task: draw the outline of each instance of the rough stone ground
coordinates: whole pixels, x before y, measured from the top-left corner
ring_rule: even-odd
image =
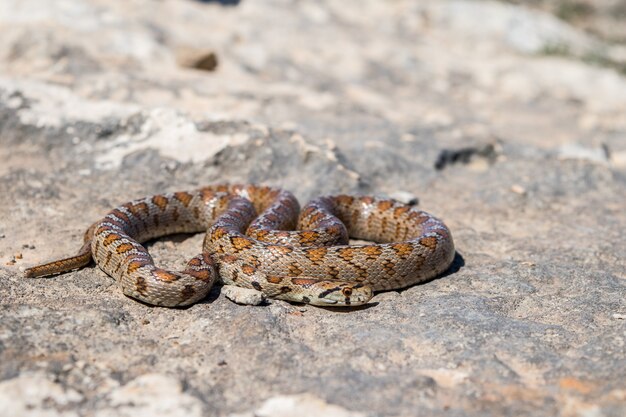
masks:
[[[622,416],[626,414],[626,237],[626,79],[618,69],[625,61],[624,45],[607,43],[543,12],[508,4],[478,1],[244,1],[232,6],[191,1],[107,0],[2,0],[0,8],[0,408],[6,416],[266,416],[299,415],[352,416]],[[420,207],[443,218],[452,230],[459,253],[453,270],[442,278],[399,292],[382,293],[366,308],[342,311],[278,303],[257,307],[235,305],[215,289],[206,301],[185,309],[150,308],[123,296],[110,278],[94,267],[48,279],[23,279],[22,268],[76,251],[84,229],[110,208],[135,197],[225,181],[250,181],[285,186],[303,201],[317,194],[349,192],[419,198]],[[197,253],[203,236],[177,236],[150,244],[151,253],[163,266],[176,267]]]

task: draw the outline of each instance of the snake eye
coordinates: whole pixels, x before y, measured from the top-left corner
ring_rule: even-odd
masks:
[[[352,289],[350,288],[345,288],[342,290],[342,294],[347,297],[350,297],[352,294]]]

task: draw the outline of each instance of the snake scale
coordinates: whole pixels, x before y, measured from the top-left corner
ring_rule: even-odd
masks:
[[[149,304],[169,307],[189,305],[205,297],[218,278],[224,283],[261,291],[268,297],[325,306],[361,305],[368,302],[374,291],[403,288],[432,278],[445,271],[451,264],[455,254],[451,233],[444,223],[427,213],[389,199],[340,195],[320,197],[311,201],[300,211],[298,201],[290,192],[281,189],[254,185],[214,185],[197,190],[155,195],[129,202],[114,209],[88,229],[84,236],[84,244],[76,256],[29,268],[24,272],[27,277],[52,275],[83,267],[93,259],[102,270],[117,280],[124,294]],[[183,271],[172,271],[158,268],[141,242],[170,234],[206,232],[202,253],[191,259]],[[370,244],[348,245],[349,238],[379,242]]]

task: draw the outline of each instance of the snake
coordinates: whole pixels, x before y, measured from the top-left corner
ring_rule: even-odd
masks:
[[[368,303],[376,291],[400,289],[434,278],[447,270],[453,262],[455,250],[451,232],[441,220],[412,206],[391,199],[343,194],[317,197],[301,208],[293,193],[280,188],[250,184],[218,184],[194,190],[152,195],[118,206],[88,228],[84,235],[83,245],[76,255],[25,269],[25,277],[49,276],[81,268],[93,261],[107,274],[115,279],[125,295],[151,305],[169,307],[186,306],[202,300],[216,282],[260,291],[269,298],[321,306],[357,306]],[[190,259],[182,270],[168,270],[157,266],[143,243],[169,234],[206,232],[201,253]],[[350,244],[350,239],[358,239],[367,243]]]

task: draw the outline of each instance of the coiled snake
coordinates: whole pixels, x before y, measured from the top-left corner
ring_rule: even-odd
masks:
[[[261,291],[268,297],[323,306],[358,305],[368,302],[374,291],[402,288],[434,277],[446,270],[452,262],[455,252],[451,233],[444,223],[429,214],[393,200],[343,195],[322,197],[312,200],[299,213],[299,204],[291,193],[281,189],[251,185],[215,185],[194,191],[157,195],[135,200],[114,209],[88,229],[84,237],[84,245],[76,256],[29,268],[24,272],[27,277],[45,276],[65,272],[85,266],[93,259],[102,270],[117,280],[124,294],[150,304],[169,307],[189,305],[205,297],[219,275],[222,282]],[[141,242],[174,233],[192,233],[207,231],[203,245],[203,252],[189,261],[183,271],[171,271],[158,268]],[[379,242],[375,244],[348,245],[348,237]]]

